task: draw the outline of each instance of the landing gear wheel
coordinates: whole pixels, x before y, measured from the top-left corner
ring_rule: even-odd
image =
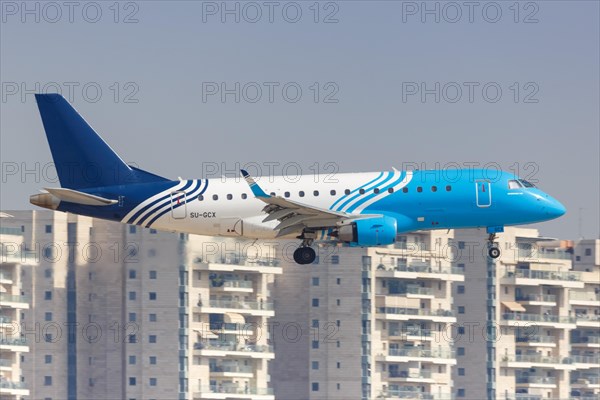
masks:
[[[491,247],[488,251],[488,255],[493,259],[495,259],[499,257],[501,252],[500,253],[500,249],[497,247]]]
[[[316,258],[316,254],[315,250],[310,247],[300,247],[294,251],[293,256],[295,262],[302,265],[311,264]]]

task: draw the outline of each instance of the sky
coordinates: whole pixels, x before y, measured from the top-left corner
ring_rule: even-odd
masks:
[[[29,196],[42,188],[58,186],[33,93],[61,92],[124,160],[165,177],[201,178],[236,174],[240,166],[251,166],[261,174],[328,173],[374,171],[393,167],[446,168],[477,166],[516,172],[562,202],[569,211],[560,219],[534,225],[542,235],[570,239],[599,237],[600,104],[599,7],[598,1],[480,2],[343,1],[249,2],[140,1],[120,2],[27,2],[2,1],[0,33],[0,151],[2,170],[0,209],[30,209]]]

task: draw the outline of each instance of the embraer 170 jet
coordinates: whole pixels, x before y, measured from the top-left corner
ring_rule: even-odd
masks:
[[[46,188],[44,193],[32,195],[29,201],[37,206],[161,230],[213,236],[244,237],[254,239],[297,238],[302,242],[293,255],[298,264],[312,264],[316,255],[311,245],[316,241],[333,241],[355,246],[375,246],[393,244],[398,233],[430,229],[487,228],[490,257],[497,258],[501,252],[494,243],[495,234],[503,231],[505,226],[532,223],[557,218],[566,212],[562,204],[530,183],[509,173],[500,171],[490,180],[486,170],[458,169],[446,172],[419,170],[337,174],[335,183],[327,183],[311,175],[291,182],[283,177],[275,177],[264,183],[241,170],[242,178],[170,180],[126,164],[96,133],[62,96],[55,94],[35,95],[60,182],[62,188]]]

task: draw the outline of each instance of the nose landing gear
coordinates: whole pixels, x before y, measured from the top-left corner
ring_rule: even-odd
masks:
[[[497,259],[501,254],[501,252],[496,242],[494,242],[496,235],[495,233],[491,233],[488,238],[488,253],[489,257],[493,259]]]

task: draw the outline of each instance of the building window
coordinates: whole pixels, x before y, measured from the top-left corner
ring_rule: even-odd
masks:
[[[317,319],[313,319],[312,322],[312,327],[315,328],[319,328],[319,320]]]
[[[465,369],[463,368],[458,368],[458,375],[461,376],[465,376]]]
[[[136,300],[136,292],[132,291],[130,291],[129,294],[129,300]]]
[[[459,388],[457,391],[457,397],[459,397],[464,398],[466,394],[466,392],[464,388]]]
[[[151,313],[150,315],[149,313],[149,322],[157,322],[157,315],[155,313]]]
[[[50,291],[45,291],[44,295],[44,299],[47,300],[52,300],[52,292]]]
[[[313,277],[312,280],[312,285],[315,286],[319,286],[319,278],[317,277]]]
[[[317,298],[313,298],[312,301],[312,306],[315,307],[319,307],[319,299]]]
[[[136,314],[135,312],[131,312],[130,314],[129,312],[128,319],[129,317],[129,322],[136,322]]]
[[[336,386],[337,390],[340,390],[341,388],[341,387],[340,383],[337,383]]]
[[[129,377],[129,385],[131,386],[135,386],[136,384],[136,377]]]
[[[136,270],[132,270],[134,269],[130,270],[129,271],[129,279],[135,279],[136,277]]]
[[[337,369],[340,369],[341,368],[341,364],[342,363],[338,362],[336,364]]]
[[[52,312],[46,312],[45,315],[45,321],[52,321]]]
[[[149,343],[155,343],[157,342],[157,338],[156,335],[149,335]]]
[[[150,270],[149,273],[149,279],[157,279],[157,271],[155,270]]]
[[[586,248],[585,251],[585,256],[591,256],[592,254],[592,250],[590,248]]]
[[[129,335],[128,336],[128,342],[131,343],[137,343],[137,338],[136,334],[131,334]]]
[[[312,391],[319,391],[319,383],[317,382],[313,382],[311,386],[312,386]]]
[[[340,299],[336,299],[336,303],[338,307],[339,306],[341,305],[341,300]]]
[[[44,386],[52,386],[52,376],[44,376]]]
[[[314,370],[318,370],[319,368],[319,362],[317,361],[312,361],[312,369]]]
[[[154,365],[158,364],[157,363],[157,357],[155,356],[149,356],[149,364]]]
[[[51,364],[52,362],[52,355],[45,355],[44,360],[46,365],[47,364]]]
[[[460,314],[464,314],[465,312],[465,307],[463,306],[458,306],[458,313]]]
[[[465,242],[463,241],[458,241],[458,248],[461,249],[465,249]]]
[[[130,225],[129,228],[129,233],[131,234],[135,234],[136,232],[136,226],[134,225]]]
[[[332,255],[331,258],[331,264],[339,264],[339,256],[337,255]]]
[[[149,385],[152,386],[157,386],[157,378],[149,378]]]
[[[45,233],[49,234],[52,233],[52,225],[45,225]]]
[[[157,299],[157,295],[156,292],[149,292],[149,300],[155,300]]]
[[[337,285],[340,285],[341,283],[341,278],[337,278],[336,281]]]
[[[458,330],[458,334],[465,334],[465,328],[463,326],[459,326],[461,327],[458,327],[457,332]]]
[[[319,347],[319,341],[317,340],[313,340],[312,343],[312,348],[314,349],[318,349]]]
[[[136,356],[134,355],[130,355],[129,358],[129,364],[131,365],[135,365],[136,363]]]
[[[150,229],[150,234],[156,234],[157,232],[157,230],[155,229]]]
[[[464,356],[465,354],[465,348],[463,347],[458,347],[457,350],[457,355],[460,356]]]
[[[458,285],[457,288],[457,293],[460,294],[464,294],[465,292],[465,286],[463,285]]]

